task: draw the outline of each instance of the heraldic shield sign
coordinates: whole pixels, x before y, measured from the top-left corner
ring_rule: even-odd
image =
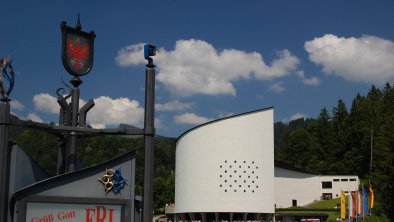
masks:
[[[68,72],[72,75],[76,77],[82,76],[88,74],[92,68],[93,64],[94,41],[96,34],[92,31],[89,33],[81,31],[81,27],[79,18],[75,29],[66,25],[66,21],[61,23],[62,41],[62,61],[63,65]]]

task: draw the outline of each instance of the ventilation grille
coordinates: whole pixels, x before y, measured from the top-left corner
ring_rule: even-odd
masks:
[[[224,192],[229,193],[254,193],[261,188],[260,182],[261,180],[259,172],[262,166],[256,163],[256,161],[234,160],[225,160],[219,164],[219,179],[220,183],[219,186]]]

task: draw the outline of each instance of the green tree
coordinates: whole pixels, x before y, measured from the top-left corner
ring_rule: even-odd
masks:
[[[315,139],[320,146],[320,149],[323,151],[319,155],[321,159],[325,159],[328,161],[333,161],[333,152],[334,154],[333,144],[332,139],[333,141],[333,133],[330,114],[329,113],[326,107],[323,107],[320,112],[318,118],[314,121],[308,126],[308,130]]]
[[[374,96],[372,94],[370,100],[374,105],[379,102],[378,110],[375,116],[376,120],[374,126],[373,141],[373,147],[372,172],[371,170],[372,181],[376,183],[377,197],[382,202],[382,210],[389,213],[390,217],[394,219],[394,214],[392,210],[394,208],[393,201],[394,194],[393,190],[392,181],[394,181],[394,168],[393,164],[394,156],[394,104],[394,89],[388,82],[384,88],[382,93],[379,94],[379,100]]]
[[[333,143],[334,149],[334,156],[336,161],[341,159],[346,151],[346,147],[348,146],[347,140],[348,126],[347,122],[348,116],[349,115],[346,106],[342,99],[339,99],[337,105],[333,107],[332,122],[334,137]]]
[[[332,136],[331,141],[332,151],[328,153],[331,156],[327,157],[330,161],[328,164],[329,166],[328,172],[332,174],[342,174],[346,171],[345,166],[343,163],[343,158],[350,144],[347,142],[348,132],[348,124],[347,126],[349,112],[348,112],[345,103],[340,99],[337,104],[337,105],[333,107],[331,123],[332,127]]]
[[[286,150],[287,142],[289,138],[289,134],[294,131],[298,129],[306,129],[308,125],[314,119],[310,119],[298,118],[300,119],[293,120],[287,123],[282,122],[278,122],[274,124],[274,142],[275,160],[279,160],[284,162],[288,162],[286,158],[287,151]]]
[[[368,174],[369,170],[370,143],[371,133],[371,128],[372,118],[368,106],[367,99],[359,94],[358,93],[356,97],[353,101],[349,115],[348,127],[349,125],[348,140],[349,146],[347,151],[344,156],[344,162],[346,165],[346,174],[351,174],[364,175]]]
[[[17,131],[19,133],[10,135],[10,140],[15,142],[34,160],[49,174],[47,175],[53,176],[56,174],[57,148],[57,138],[50,134],[39,130],[28,128],[23,128],[23,130]]]
[[[289,134],[285,143],[283,153],[285,162],[292,165],[309,171],[314,173],[318,173],[325,169],[324,159],[321,157],[324,156],[324,151],[313,136],[305,129],[297,129]]]

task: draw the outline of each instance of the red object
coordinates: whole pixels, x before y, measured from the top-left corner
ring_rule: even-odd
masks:
[[[94,44],[94,40],[96,36],[93,31],[89,33],[82,31],[80,25],[79,18],[76,28],[73,28],[66,25],[66,22],[62,22],[60,27],[62,32],[62,62],[64,67],[69,73],[75,77],[79,77],[88,74],[92,68],[93,64]]]
[[[67,55],[69,58],[70,62],[75,70],[80,70],[86,63],[87,58],[88,60],[89,50],[89,45],[85,43],[82,47],[81,45],[81,41],[78,37],[75,41],[75,42],[71,39],[67,39]]]
[[[357,215],[357,196],[356,192],[353,192],[351,193],[352,197],[352,214],[355,218]]]

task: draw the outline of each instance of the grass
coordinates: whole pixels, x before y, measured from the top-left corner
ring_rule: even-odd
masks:
[[[340,215],[340,197],[335,199],[318,201],[308,205],[304,207],[294,207],[285,209],[281,209],[277,212],[279,212],[282,214],[301,215],[305,215],[324,214],[328,214],[327,222],[335,222],[336,220]]]
[[[334,221],[336,221],[336,218],[340,217],[340,211],[337,210],[340,210],[340,198],[336,198],[334,199],[328,200],[324,200],[313,203],[308,206],[309,208],[318,209],[332,209],[335,211],[330,211],[329,213],[329,217],[327,218],[327,222]]]
[[[329,200],[324,200],[313,203],[307,206],[308,208],[319,209],[327,209],[340,208],[340,198],[337,198]]]

